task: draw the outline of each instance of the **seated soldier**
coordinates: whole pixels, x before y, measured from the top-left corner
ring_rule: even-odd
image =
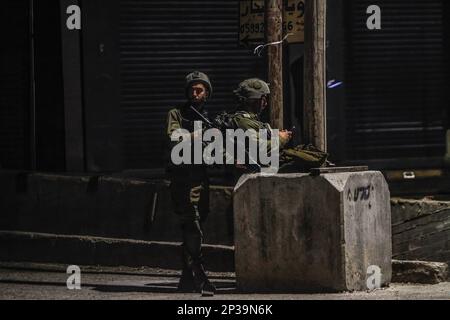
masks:
[[[268,100],[270,96],[270,89],[267,83],[257,78],[253,78],[242,81],[234,92],[238,100],[237,110],[235,113],[227,115],[228,118],[226,122],[234,129],[240,129],[247,130],[252,129],[258,132],[261,129],[265,129],[272,130],[269,124],[262,121],[260,116],[262,112],[268,105]],[[292,131],[282,130],[279,133],[280,168],[279,173],[294,172],[306,172],[315,167],[321,167],[326,163],[328,155],[311,145],[301,145],[291,148],[287,146],[292,137]],[[267,145],[270,149],[270,140]]]

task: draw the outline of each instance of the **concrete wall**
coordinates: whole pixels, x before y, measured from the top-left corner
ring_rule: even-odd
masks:
[[[393,248],[393,258],[403,260],[416,260],[442,262],[450,263],[450,202],[433,201],[428,199],[418,200],[392,199],[392,216]]]
[[[235,256],[237,285],[241,291],[323,291],[366,290],[367,268],[372,265],[379,266],[382,271],[381,284],[389,284],[391,277],[391,226],[389,192],[385,179],[380,172],[325,174],[318,177],[302,174],[269,176],[253,175],[244,177],[235,188],[234,201],[235,229]]]
[[[0,230],[0,261],[19,262],[60,263],[71,265],[129,266],[136,267],[147,266],[179,270],[182,269],[181,248],[179,243],[106,238],[87,236],[57,235],[53,234],[3,231]],[[229,272],[234,271],[234,251],[231,246],[203,245],[203,253],[208,271]]]
[[[0,170],[0,230],[38,232],[56,234],[79,235],[155,241],[181,241],[177,216],[172,211],[167,182],[108,176],[83,176],[30,173],[19,171]],[[393,255],[395,259],[414,259],[450,262],[450,235],[449,231],[450,215],[450,202],[442,202],[423,200],[392,199]],[[232,188],[220,187],[212,187],[210,195],[211,199],[211,213],[205,225],[205,243],[213,244],[234,245],[233,233]],[[152,222],[153,198],[156,190],[158,194],[154,219]],[[271,195],[273,190],[269,189],[267,195]]]
[[[107,176],[78,176],[32,173],[13,171],[0,171],[0,230],[26,231],[73,235],[85,235],[116,238],[162,241],[181,241],[179,221],[172,209],[167,181],[154,182],[136,179]],[[228,188],[214,187],[211,191],[211,213],[205,225],[205,243],[214,244],[232,244],[233,238],[231,199],[232,189]],[[157,193],[157,201],[153,211],[155,193]]]

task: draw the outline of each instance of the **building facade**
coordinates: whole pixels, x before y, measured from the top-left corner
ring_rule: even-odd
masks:
[[[184,1],[74,0],[6,0],[1,15],[2,48],[1,69],[0,163],[3,168],[52,171],[83,172],[115,172],[129,170],[164,168],[164,131],[166,111],[184,101],[183,82],[185,74],[197,69],[209,74],[214,86],[214,96],[210,103],[210,113],[231,109],[234,104],[232,91],[241,80],[256,76],[267,80],[266,56],[258,57],[253,52],[254,46],[239,42],[239,0]],[[449,128],[449,4],[443,0],[381,0],[376,3],[381,9],[381,30],[367,30],[367,7],[373,3],[365,0],[328,0],[327,7],[327,79],[342,82],[341,86],[327,90],[327,119],[328,145],[333,161],[339,164],[368,164],[377,169],[445,168],[446,133]],[[285,127],[300,126],[303,120],[303,44],[284,44]],[[74,4],[81,8],[81,29],[68,29],[67,22],[73,13],[67,9]]]

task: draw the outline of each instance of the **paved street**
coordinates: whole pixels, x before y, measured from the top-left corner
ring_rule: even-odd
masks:
[[[196,294],[180,294],[175,291],[178,278],[178,271],[149,268],[117,268],[81,267],[81,290],[67,290],[66,282],[69,276],[66,272],[67,266],[59,265],[19,263],[0,263],[0,299],[78,299],[89,300],[96,299],[107,300],[112,299],[125,300],[129,299],[136,300],[171,300],[184,299],[188,300],[205,299]],[[213,299],[228,300],[310,300],[314,299],[323,300],[335,300],[339,299],[348,300],[372,300],[376,299],[385,300],[412,299],[441,299],[450,300],[450,283],[444,283],[436,285],[410,285],[392,284],[390,288],[379,290],[369,293],[311,294],[244,294],[236,292],[234,275],[230,273],[215,273],[210,275],[219,290]]]

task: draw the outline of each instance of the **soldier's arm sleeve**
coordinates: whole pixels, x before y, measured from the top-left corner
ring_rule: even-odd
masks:
[[[169,112],[167,118],[167,134],[170,140],[173,132],[178,129],[181,129],[181,120],[175,109],[170,111]]]
[[[281,150],[288,144],[289,140],[290,139],[282,138],[279,134],[279,141],[278,146],[279,150]],[[271,136],[273,136],[273,130],[270,125],[271,124],[266,123],[264,127],[271,131]],[[272,148],[271,143],[273,141],[269,140],[268,141],[268,149],[270,149]]]
[[[246,130],[253,129],[257,131],[259,130],[259,127],[255,125],[254,121],[252,121],[242,116],[237,116],[233,118],[233,121],[236,128],[241,129],[245,131]]]
[[[234,119],[235,124],[237,128],[239,128],[245,130],[243,131],[251,129],[255,131],[257,135],[253,137],[257,142],[259,145],[259,130],[261,129],[265,129],[269,131],[269,136],[267,136],[267,151],[269,155],[272,150],[272,142],[270,137],[273,136],[272,131],[272,129],[269,124],[267,124],[240,116]]]
[[[169,111],[167,118],[167,131],[166,131],[168,139],[168,144],[171,149],[181,141],[172,141],[172,135],[175,131],[179,129],[183,129],[182,126],[182,120],[181,116],[177,110],[173,109],[174,110]],[[179,139],[183,139],[185,138],[181,138]]]

